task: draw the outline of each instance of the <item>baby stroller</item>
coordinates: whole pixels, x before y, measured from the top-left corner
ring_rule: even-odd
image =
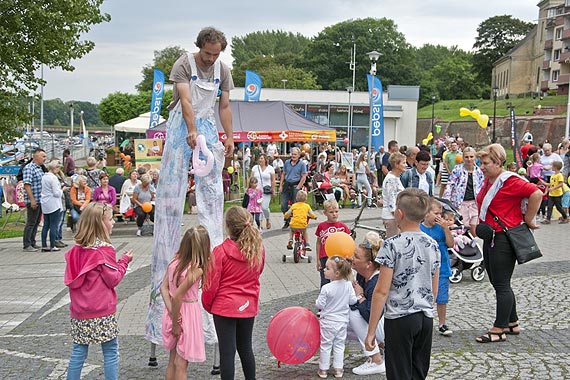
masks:
[[[314,198],[314,208],[318,209],[320,204],[321,207],[325,201],[329,199],[335,199],[335,195],[333,192],[333,188],[324,186],[322,185],[325,183],[323,175],[317,172],[314,172],[311,177],[310,181],[311,185],[311,192]]]
[[[470,270],[472,279],[477,282],[482,281],[485,277],[485,272],[481,247],[476,243],[474,238],[471,234],[469,228],[464,226],[462,222],[462,216],[451,204],[449,200],[437,198],[444,210],[454,213],[456,227],[453,230],[458,231],[463,238],[452,248],[448,248],[448,253],[450,256],[450,262],[452,274],[450,278],[450,283],[458,283],[463,279],[463,270]]]

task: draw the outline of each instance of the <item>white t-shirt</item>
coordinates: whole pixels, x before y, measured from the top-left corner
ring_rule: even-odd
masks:
[[[430,194],[429,189],[429,184],[427,181],[427,177],[425,172],[422,174],[418,173],[419,179],[419,181],[418,188],[424,191],[428,194]]]
[[[280,168],[282,169],[284,165],[284,162],[279,158],[275,158],[272,164],[274,169]]]
[[[266,166],[265,170],[261,170],[261,168],[259,165],[255,165],[252,169],[251,173],[256,179],[257,177],[258,182],[257,189],[261,189],[265,186],[273,186],[273,182],[271,180],[271,176],[276,174],[272,166]]]
[[[276,144],[272,143],[269,143],[267,147],[267,155],[272,158],[274,157],[276,150],[277,152],[277,148]]]

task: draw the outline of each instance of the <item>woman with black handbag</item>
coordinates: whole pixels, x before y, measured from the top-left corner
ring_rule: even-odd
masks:
[[[533,222],[541,201],[542,193],[537,187],[515,174],[504,170],[503,165],[506,160],[506,152],[500,144],[492,144],[477,153],[481,162],[481,169],[485,177],[482,189],[477,196],[480,223],[477,227],[477,235],[484,240],[483,250],[484,262],[490,281],[496,293],[496,318],[492,328],[487,333],[475,339],[480,343],[492,343],[506,340],[506,335],[518,335],[521,331],[518,320],[515,296],[511,286],[511,278],[517,258],[514,248],[504,230],[514,228],[524,223],[531,230],[540,228]]]
[[[262,212],[266,223],[266,230],[271,228],[269,203],[274,196],[275,182],[275,172],[274,168],[268,164],[267,154],[261,153],[258,158],[258,164],[251,169],[251,176],[257,178],[258,182],[258,188],[263,190]]]

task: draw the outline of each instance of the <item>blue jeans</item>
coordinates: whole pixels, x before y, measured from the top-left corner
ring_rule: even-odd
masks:
[[[118,344],[118,338],[115,338],[101,344],[104,358],[104,380],[117,380],[118,378],[119,363]],[[82,368],[88,353],[89,345],[74,343],[69,363],[67,375],[67,380],[80,380]]]
[[[54,248],[57,240],[57,236],[60,222],[61,218],[61,209],[48,214],[44,214],[44,223],[41,234],[42,244],[42,248],[48,248],[47,241],[47,235],[49,230],[50,244],[49,248]]]
[[[70,209],[71,218],[73,223],[77,223],[81,215],[75,208],[76,207],[74,207]]]

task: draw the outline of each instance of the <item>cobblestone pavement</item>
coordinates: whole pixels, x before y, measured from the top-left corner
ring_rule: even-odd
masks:
[[[523,330],[520,336],[509,336],[507,342],[492,344],[478,344],[473,339],[488,329],[494,317],[495,294],[487,280],[476,284],[466,272],[462,283],[451,285],[448,323],[454,333],[450,338],[434,334],[429,379],[570,379],[570,308],[566,299],[570,285],[570,262],[567,248],[570,242],[568,226],[554,224],[543,228],[535,234],[544,254],[543,258],[516,268],[513,283]],[[69,329],[68,294],[63,282],[64,259],[62,253],[26,253],[21,251],[21,239],[7,239],[0,242],[0,379],[64,379],[71,347]],[[280,214],[272,214],[273,229],[263,234],[267,253],[267,264],[262,277],[261,307],[254,331],[254,345],[259,379],[316,379],[318,355],[303,365],[283,365],[280,369],[266,346],[265,333],[271,316],[284,307],[298,305],[312,308],[317,295],[319,278],[314,263],[282,263],[281,258],[286,251],[287,232],[280,230]],[[120,330],[121,379],[158,379],[164,377],[167,354],[161,347],[157,349],[159,365],[154,368],[148,367],[149,344],[143,337],[148,297],[152,237],[134,237],[135,227],[117,224],[112,238],[118,252],[134,248],[136,256],[125,278],[116,290],[119,296],[118,310]],[[350,370],[365,360],[357,342],[349,340],[345,357],[345,379],[379,379],[385,376],[354,376]],[[83,371],[85,379],[103,379],[101,348],[93,346]],[[188,379],[210,379],[211,358],[206,363],[190,364]],[[355,210],[343,209],[340,218],[349,223],[355,216]],[[370,210],[364,216],[372,225],[378,216],[378,210]],[[195,222],[195,216],[186,215],[183,229]],[[238,362],[236,379],[243,379]],[[312,222],[309,230],[312,235],[317,224]],[[325,219],[320,211],[318,222]]]

